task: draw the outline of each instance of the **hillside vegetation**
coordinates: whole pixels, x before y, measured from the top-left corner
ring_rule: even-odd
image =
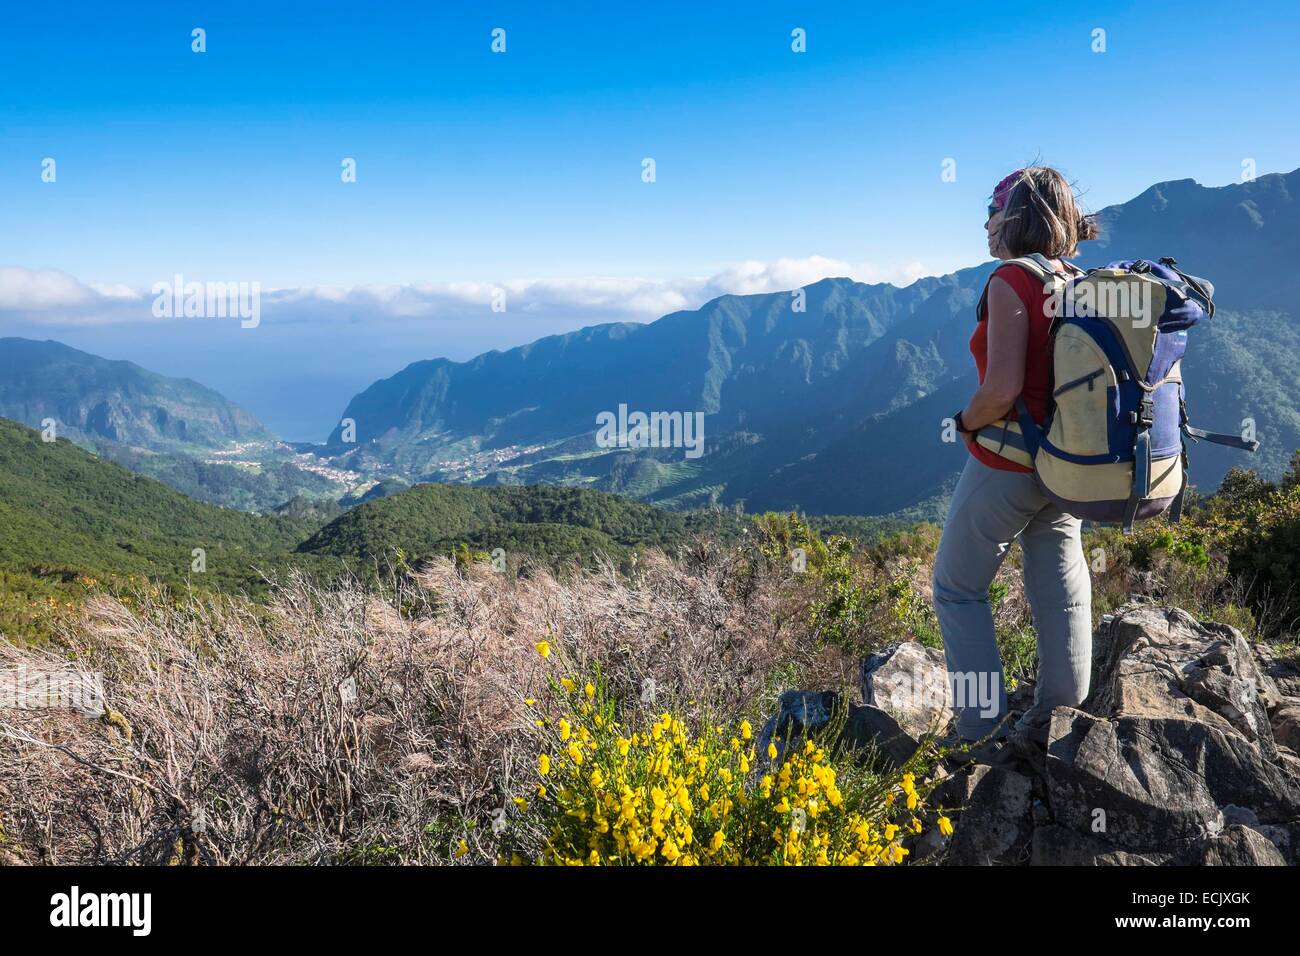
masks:
[[[596,549],[615,559],[634,547],[653,546],[669,552],[686,543],[693,534],[707,531],[729,536],[739,532],[741,521],[728,512],[682,514],[670,512],[617,495],[574,488],[543,486],[489,488],[428,484],[359,505],[320,530],[300,546],[300,552],[377,558],[398,549],[416,558],[447,552],[463,542],[490,551],[495,547],[536,557],[587,560]]]
[[[8,839],[2,850],[25,862],[222,864],[241,863],[906,863],[913,853],[942,854],[953,825],[922,784],[937,755],[931,741],[902,766],[811,739],[777,770],[758,730],[785,690],[809,686],[837,688],[850,700],[864,657],[897,640],[940,646],[928,580],[940,530],[926,523],[865,545],[817,531],[799,514],[771,513],[728,542],[705,537],[673,561],[651,550],[626,574],[606,568],[498,573],[487,560],[436,557],[374,589],[355,579],[323,587],[295,574],[273,587],[265,608],[210,591],[177,603],[149,593],[134,603],[92,593],[49,643],[56,662],[103,673],[110,691],[103,720],[41,711],[0,718],[0,822]],[[1138,597],[1175,604],[1205,619],[1233,624],[1280,657],[1294,657],[1294,587],[1300,552],[1300,462],[1277,484],[1241,471],[1178,523],[1148,521],[1130,538],[1104,528],[1086,533],[1097,619]],[[605,498],[500,499],[419,488],[392,499],[415,520],[435,520],[472,534],[491,520],[566,515],[600,526]],[[990,591],[1010,691],[1028,695],[1037,664],[1032,620],[1014,548]],[[335,542],[382,527],[379,508],[321,538]],[[42,666],[51,659],[0,643],[0,664]],[[631,505],[622,517],[645,533],[666,532]],[[791,809],[805,809],[810,826],[791,827]],[[50,736],[59,749],[31,743]]]
[[[555,568],[577,563],[594,567],[602,557],[621,563],[636,550],[653,547],[671,552],[687,544],[697,532],[713,532],[724,538],[738,533],[744,521],[728,511],[703,514],[671,513],[615,495],[570,488],[422,486],[364,503],[348,513],[299,499],[288,503],[281,514],[261,516],[198,502],[162,484],[94,456],[63,438],[47,443],[40,434],[17,423],[0,418],[0,632],[13,637],[47,636],[58,614],[73,611],[96,589],[163,585],[181,593],[188,586],[265,599],[268,580],[298,569],[326,580],[345,572],[373,579],[393,564],[503,549],[513,565],[529,559]]]
[[[283,517],[262,517],[200,503],[159,483],[92,456],[64,438],[48,443],[37,433],[12,421],[0,420],[0,562],[12,568],[64,567],[101,574],[140,574],[175,583],[188,577],[194,548],[203,548],[208,554],[208,571],[222,586],[236,586],[248,580],[250,563],[290,550],[313,529],[309,523]]]

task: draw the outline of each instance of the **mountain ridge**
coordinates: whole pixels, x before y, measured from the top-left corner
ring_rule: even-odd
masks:
[[[215,449],[234,441],[268,440],[273,436],[255,416],[209,387],[188,378],[165,376],[128,361],[103,358],[56,341],[0,337],[0,416],[34,424],[51,417],[66,437],[84,441],[100,439],[157,450],[181,446]]]
[[[373,384],[350,401],[343,417],[356,421],[357,443],[349,448],[336,427],[324,451],[361,467],[389,466],[416,479],[499,483],[559,482],[621,491],[633,472],[637,497],[675,506],[761,501],[766,508],[806,504],[798,488],[841,512],[876,514],[925,500],[907,493],[907,475],[899,473],[888,486],[866,479],[883,454],[914,458],[927,493],[943,488],[963,456],[937,447],[943,418],[961,404],[960,389],[975,387],[968,347],[975,301],[994,260],[945,275],[921,278],[903,287],[830,276],[793,291],[718,296],[695,310],[680,310],[643,325],[610,322],[462,361],[423,360]],[[1282,316],[1285,342],[1296,319],[1289,309],[1300,283],[1286,265],[1300,255],[1300,229],[1292,196],[1300,186],[1300,170],[1263,176],[1254,181],[1207,188],[1188,178],[1154,184],[1129,201],[1098,211],[1103,237],[1084,246],[1077,261],[1087,268],[1120,258],[1173,255],[1189,270],[1215,281],[1222,327],[1257,328],[1261,309]],[[1275,448],[1259,458],[1265,473],[1280,472],[1300,437],[1300,423],[1276,394],[1260,409],[1250,409],[1250,394],[1220,381],[1230,360],[1237,376],[1250,365],[1221,333],[1197,331],[1189,352],[1189,406],[1212,428],[1253,416]],[[659,449],[597,449],[592,439],[597,414],[624,403],[634,410],[704,411],[711,448],[699,463]],[[1278,354],[1262,354],[1262,377],[1277,394],[1300,388],[1300,369]],[[1214,485],[1232,463],[1255,463],[1198,448],[1193,453],[1193,480]],[[913,406],[948,387],[955,405],[924,424]],[[888,433],[903,451],[861,444]],[[802,291],[806,310],[798,313],[791,302]]]

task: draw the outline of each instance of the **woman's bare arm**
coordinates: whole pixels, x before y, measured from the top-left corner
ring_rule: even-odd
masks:
[[[988,362],[985,379],[962,413],[962,421],[966,428],[973,431],[1006,416],[1023,389],[1029,327],[1029,320],[1020,298],[1004,280],[994,277],[989,284],[987,307],[987,350]]]

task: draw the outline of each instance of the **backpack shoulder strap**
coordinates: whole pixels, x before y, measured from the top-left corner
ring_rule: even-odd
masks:
[[[1051,265],[1050,261],[1039,253],[1033,253],[1023,257],[1009,260],[1005,263],[1018,266],[1045,282],[1060,274]]]
[[[1068,267],[1067,271],[1058,271],[1046,257],[1036,252],[1028,255],[1003,261],[989,276],[977,306],[977,321],[981,321],[985,318],[989,283],[998,270],[1007,265],[1018,266],[1044,285],[1049,284],[1060,286],[1071,279],[1083,274],[1082,270],[1065,260],[1060,260]]]

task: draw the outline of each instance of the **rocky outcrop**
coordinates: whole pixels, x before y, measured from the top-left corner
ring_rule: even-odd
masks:
[[[930,805],[946,809],[957,825],[944,859],[956,865],[1280,865],[1300,863],[1300,697],[1294,664],[1250,643],[1233,627],[1197,620],[1179,608],[1134,603],[1104,620],[1095,637],[1092,694],[1080,707],[1054,710],[1045,754],[1003,749],[990,762],[961,767],[934,786]],[[888,646],[862,664],[863,712],[851,744],[872,743],[877,726],[895,761],[911,754],[926,733],[940,731],[950,715],[946,701],[922,690],[945,678],[942,654],[907,643]],[[805,691],[783,696],[784,723],[768,722],[798,734],[817,722],[793,719]]]
[[[1016,864],[1027,860],[1034,831],[1032,782],[1029,776],[1004,768],[976,764],[967,772],[952,778],[939,788],[936,802],[962,808],[968,819],[980,819],[980,826],[961,826],[955,829],[946,861],[956,865]]]
[[[1130,865],[1156,864],[1268,865],[1294,863],[1300,844],[1300,779],[1289,743],[1279,741],[1275,725],[1292,741],[1292,722],[1299,701],[1284,695],[1240,632],[1223,625],[1199,621],[1178,608],[1137,604],[1104,621],[1096,636],[1092,696],[1078,709],[1060,707],[1053,712],[1045,761],[1035,771],[1035,791],[1043,809],[1034,826],[1029,862],[1039,864]],[[1009,824],[972,802],[959,826],[1005,833]]]

